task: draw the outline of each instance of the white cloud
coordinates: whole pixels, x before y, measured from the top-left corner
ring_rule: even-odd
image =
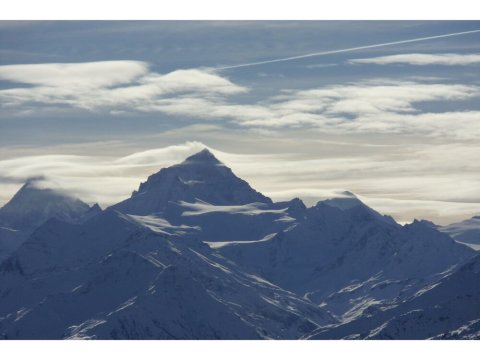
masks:
[[[193,153],[203,150],[206,146],[200,142],[194,141],[182,144],[170,146],[164,148],[152,149],[135,153],[112,161],[114,165],[145,166],[165,166],[172,163],[180,162]]]
[[[480,96],[480,89],[476,86],[435,83],[422,83],[410,81],[377,80],[373,81],[331,86],[315,89],[285,92],[262,103],[264,116],[245,116],[241,111],[232,111],[231,114],[240,125],[275,128],[298,126],[306,126],[313,127],[325,132],[334,133],[354,132],[359,133],[391,133],[422,134],[426,136],[444,136],[456,138],[474,138],[480,135],[476,130],[479,111],[464,111],[440,113],[421,112],[417,106],[423,102],[454,101],[466,100]]]
[[[478,131],[472,130],[479,113],[475,111],[436,113],[421,113],[416,106],[423,102],[456,101],[465,100],[480,96],[480,89],[476,86],[435,83],[422,83],[411,81],[376,80],[300,91],[285,91],[281,94],[252,104],[229,103],[226,98],[216,97],[181,96],[159,100],[140,107],[139,109],[148,112],[161,112],[173,115],[208,120],[226,119],[245,127],[261,128],[266,129],[301,127],[312,127],[326,132],[335,133],[354,132],[361,133],[422,133],[427,136],[445,136],[474,138],[480,135]]]
[[[0,99],[4,106],[19,106],[32,103],[47,105],[61,105],[93,110],[105,108],[118,112],[125,108],[148,107],[148,105],[169,97],[188,94],[192,96],[212,96],[237,94],[247,91],[244,87],[234,84],[227,79],[205,70],[190,69],[178,70],[165,74],[156,73],[149,70],[148,64],[140,61],[102,61],[87,63],[15,65],[0,66],[0,80],[31,85],[30,87],[13,87],[0,90]]]
[[[415,111],[413,104],[425,101],[432,101],[460,99],[468,98],[478,93],[478,88],[473,86],[438,84],[425,84],[413,82],[383,79],[341,85],[337,85],[318,89],[307,90],[295,92],[289,95],[285,96],[287,100],[289,96],[298,101],[305,101],[310,102],[315,101],[328,113],[348,113],[352,114],[367,113],[375,113],[387,111],[404,112]]]
[[[354,59],[349,60],[349,63],[356,64],[376,64],[380,65],[397,64],[424,65],[469,65],[480,64],[480,54],[457,54],[453,53],[441,54],[432,54],[410,53],[408,54],[403,54],[384,56],[370,58]]]
[[[408,114],[388,113],[384,113],[380,116],[368,115],[359,116],[354,122],[344,122],[338,126],[345,131],[350,131],[364,133],[388,133],[407,134],[421,136],[428,138],[439,138],[448,139],[452,141],[467,140],[474,140],[480,138],[480,128],[478,125],[480,117],[480,111],[462,111],[458,112],[428,113],[430,112]]]
[[[15,83],[21,82],[32,86],[13,87],[0,90],[0,105],[5,109],[16,109],[18,113],[32,114],[43,105],[54,107],[71,107],[98,111],[105,110],[109,113],[118,116],[135,112],[155,112],[207,122],[214,120],[230,122],[251,129],[312,128],[325,133],[336,134],[354,133],[361,134],[410,134],[459,140],[480,139],[480,130],[477,124],[480,111],[452,111],[441,113],[423,112],[419,109],[422,103],[441,102],[457,102],[480,97],[480,86],[442,83],[441,78],[437,81],[377,79],[299,90],[280,90],[277,94],[251,101],[234,97],[250,91],[246,87],[236,84],[212,70],[190,69],[173,71],[167,74],[161,74],[151,71],[146,63],[135,61],[112,61],[72,64],[0,65],[0,79]]]
[[[148,64],[138,61],[102,61],[100,62],[72,63],[27,64],[19,65],[8,65],[0,66],[0,79],[16,83],[21,83],[56,88],[63,87],[83,89],[94,89],[100,87],[106,87],[129,83],[148,72]]]

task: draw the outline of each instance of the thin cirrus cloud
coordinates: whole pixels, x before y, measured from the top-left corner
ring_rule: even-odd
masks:
[[[480,64],[480,54],[458,54],[454,53],[438,54],[414,53],[407,54],[403,54],[384,56],[368,58],[354,59],[347,61],[352,64],[374,64],[381,65],[398,64],[421,65],[436,65],[457,66],[476,65]]]

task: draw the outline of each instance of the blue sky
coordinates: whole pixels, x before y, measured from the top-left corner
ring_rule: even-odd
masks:
[[[27,177],[47,175],[45,186],[59,186],[91,202],[98,201],[104,206],[123,199],[149,174],[206,146],[212,148],[221,159],[259,190],[278,200],[298,196],[311,203],[345,189],[355,192],[368,204],[405,222],[420,217],[446,223],[480,213],[480,166],[476,160],[480,150],[480,85],[478,77],[480,66],[480,32],[464,35],[260,65],[217,70],[228,66],[313,53],[480,29],[480,21],[336,21],[190,22],[186,21],[22,22],[2,21],[0,28],[0,204],[6,202]]]

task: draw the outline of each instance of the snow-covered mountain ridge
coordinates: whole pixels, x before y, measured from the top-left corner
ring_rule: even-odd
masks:
[[[448,234],[452,237],[459,242],[464,243],[477,250],[480,250],[480,216],[473,216],[472,218],[456,223],[451,224],[446,226],[439,226],[437,229]]]
[[[277,203],[253,189],[248,183],[238,177],[208,150],[203,150],[179,164],[163,169],[152,175],[127,199],[103,211],[49,190],[29,194],[27,184],[12,200],[20,214],[28,213],[30,208],[42,209],[42,222],[26,221],[31,228],[29,236],[0,263],[0,337],[7,339],[286,339],[311,338],[378,338],[475,337],[477,333],[476,261],[475,252],[422,220],[403,226],[370,208],[349,192],[307,208],[300,199]],[[447,315],[453,320],[434,331],[418,331],[418,310],[434,325]],[[0,236],[9,236],[16,230],[10,221],[0,228]],[[31,200],[22,207],[22,197]]]

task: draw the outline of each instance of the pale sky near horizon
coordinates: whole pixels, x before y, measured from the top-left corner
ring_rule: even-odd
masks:
[[[334,21],[192,22],[188,21],[18,22],[0,21],[0,205],[5,203],[28,177],[42,175],[48,178],[44,185],[63,188],[88,202],[107,206],[125,198],[150,174],[206,147],[258,190],[278,201],[298,196],[310,204],[344,190],[351,190],[370,206],[403,222],[422,218],[445,224],[480,214],[480,82],[480,33],[476,33],[243,67],[228,67],[236,65],[480,29],[480,21]]]

